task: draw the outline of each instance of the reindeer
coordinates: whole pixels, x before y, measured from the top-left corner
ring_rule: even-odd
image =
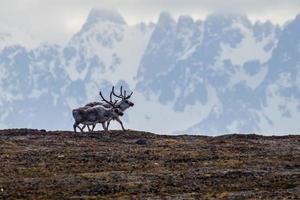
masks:
[[[103,128],[106,132],[108,129],[105,123],[113,118],[120,117],[118,116],[123,116],[123,112],[119,109],[116,106],[117,101],[116,99],[115,103],[107,102],[111,107],[109,108],[103,107],[105,106],[98,105],[91,107],[81,107],[73,110],[72,113],[75,120],[73,127],[74,128],[74,132],[76,132],[76,128],[79,128],[82,133],[86,125],[88,126],[90,132],[91,131],[88,125],[93,125],[92,131],[94,130],[95,126],[97,123],[101,123],[103,127]],[[82,129],[79,125],[80,124],[84,124],[83,125]],[[101,93],[101,90],[100,92],[100,96],[103,97]]]
[[[99,102],[92,102],[85,105],[86,106],[91,107],[100,105],[107,108],[111,108],[112,99],[112,95],[114,95],[116,97],[121,99],[121,101],[117,103],[116,102],[116,107],[122,111],[123,112],[130,107],[135,106],[133,105],[135,104],[128,100],[131,96],[133,93],[132,91],[127,97],[125,89],[123,93],[123,88],[121,85],[120,89],[120,93],[121,94],[117,95],[114,90],[114,86],[113,85],[110,95],[110,102],[109,102],[103,98],[102,94],[100,92],[99,94],[104,102],[106,102],[107,103]],[[122,122],[119,117],[120,116],[114,117],[107,121],[107,130],[109,126],[111,120],[115,120],[119,122],[121,125],[123,131],[125,131],[125,129]],[[89,126],[88,128],[90,129]]]

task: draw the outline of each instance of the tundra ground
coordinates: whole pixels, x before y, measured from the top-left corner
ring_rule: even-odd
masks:
[[[136,131],[120,131],[85,133],[76,133],[64,131],[52,131],[24,129],[0,130],[0,199],[258,199],[300,199],[300,135],[271,137],[255,135],[226,135],[217,137],[197,136],[166,136]]]

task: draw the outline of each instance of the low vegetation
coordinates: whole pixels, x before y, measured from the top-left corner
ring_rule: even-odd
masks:
[[[267,199],[300,198],[300,136],[290,136],[270,137],[255,135],[226,135],[217,137],[197,136],[165,136],[136,131],[113,131],[107,132],[81,133],[24,129],[0,130],[0,199],[97,199],[255,199]]]

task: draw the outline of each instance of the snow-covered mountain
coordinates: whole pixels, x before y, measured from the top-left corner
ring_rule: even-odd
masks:
[[[91,101],[99,99],[98,94],[99,88],[108,94],[112,85],[123,86],[134,91],[132,99],[135,103],[134,107],[128,110],[124,119],[126,127],[164,133],[185,132],[183,133],[216,134],[234,132],[289,133],[299,132],[300,126],[297,120],[300,116],[300,15],[281,28],[269,22],[260,22],[252,23],[246,16],[234,14],[230,15],[212,14],[203,21],[195,20],[188,16],[180,16],[177,21],[167,13],[161,13],[156,24],[146,24],[128,25],[117,11],[92,9],[80,31],[73,36],[65,46],[42,44],[35,48],[28,48],[24,46],[2,42],[9,38],[9,34],[0,34],[0,40],[3,47],[0,53],[0,124],[1,128],[12,127],[30,127],[56,129],[72,129],[71,109]]]

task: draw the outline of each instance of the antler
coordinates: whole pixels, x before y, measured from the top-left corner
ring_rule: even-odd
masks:
[[[124,95],[123,92],[123,86],[121,86],[120,89],[120,95],[115,94],[114,90],[114,86],[112,89],[113,95],[119,98],[124,99],[129,99],[133,93],[132,91],[131,94],[127,96],[126,95],[126,90],[124,90]]]
[[[130,95],[127,96],[126,99],[129,99],[133,93],[132,91],[130,94]]]
[[[113,95],[117,97],[122,99],[123,98],[122,93],[122,85],[120,91],[120,95],[117,95],[114,91],[114,87],[113,85],[112,91]]]
[[[114,89],[114,86],[112,86],[112,91],[110,93],[110,102],[112,102],[112,97]]]
[[[123,86],[121,86],[120,89],[120,94],[123,98],[124,97],[123,94]]]
[[[102,101],[106,102],[107,103],[113,107],[115,107],[115,106],[118,101],[119,100],[115,100],[115,102],[112,102],[112,93],[111,91],[110,97],[110,101],[107,101],[103,96],[100,90],[99,94],[102,99]]]

